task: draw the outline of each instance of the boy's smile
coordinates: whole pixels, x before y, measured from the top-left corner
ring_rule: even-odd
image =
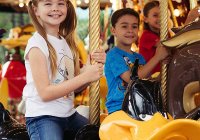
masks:
[[[115,27],[112,28],[112,32],[115,37],[116,37],[117,41],[117,46],[123,49],[130,49],[130,48],[133,42],[134,43],[138,38],[138,33],[139,23],[138,19],[134,16],[130,15],[125,15],[120,18],[119,19],[116,24]]]

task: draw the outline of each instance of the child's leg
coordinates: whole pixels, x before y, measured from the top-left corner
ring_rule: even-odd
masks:
[[[33,140],[63,140],[64,131],[64,127],[61,125],[64,125],[64,120],[61,118],[50,116],[42,116],[40,117],[26,118],[26,125],[30,139]]]
[[[88,119],[81,115],[77,112],[76,111],[73,115],[67,118],[68,124],[67,124],[70,130],[75,131],[73,132],[77,133],[79,129],[83,127],[84,125],[89,124],[89,123]]]

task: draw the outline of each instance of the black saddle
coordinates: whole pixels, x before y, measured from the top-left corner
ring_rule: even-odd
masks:
[[[165,114],[162,102],[162,97],[161,93],[160,82],[156,81],[146,80],[139,79],[138,74],[139,59],[136,59],[134,66],[132,68],[131,73],[131,80],[129,83],[125,93],[125,97],[122,106],[122,110],[126,112],[128,114],[133,118],[137,120],[145,120],[145,119],[148,115],[152,115],[151,116],[157,112],[160,112],[164,117],[165,115]]]
[[[0,140],[29,140],[29,138],[26,128],[24,124],[21,124],[11,117],[9,112],[5,109],[2,103],[0,101]]]

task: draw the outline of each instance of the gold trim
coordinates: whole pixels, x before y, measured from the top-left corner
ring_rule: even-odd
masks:
[[[186,85],[184,89],[183,96],[183,107],[186,112],[187,113],[191,111],[193,109],[197,107],[195,103],[195,95],[196,97],[199,92],[200,92],[200,88],[199,81],[194,81],[196,82],[192,82]]]
[[[175,27],[178,27],[178,23],[176,17],[173,13],[174,9],[172,2],[172,0],[169,0],[168,5],[169,3],[169,8],[171,12],[171,14],[173,21]]]

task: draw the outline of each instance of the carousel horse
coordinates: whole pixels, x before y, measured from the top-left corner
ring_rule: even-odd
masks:
[[[10,29],[9,33],[9,37],[7,38],[2,39],[0,43],[1,46],[3,46],[8,49],[12,49],[18,47],[19,47],[24,50],[28,40],[32,35],[33,32],[35,32],[35,30],[33,26],[29,24],[21,27],[17,27]]]
[[[162,104],[162,99],[160,91],[159,85],[156,81],[152,81],[139,79],[137,74],[138,60],[137,60],[132,68],[132,72],[131,81],[128,85],[122,107],[121,111],[114,112],[105,118],[100,127],[99,134],[101,140],[109,140],[111,139],[120,140],[124,139],[129,140],[173,140],[185,140],[189,138],[191,140],[198,140],[198,133],[200,133],[200,122],[195,120],[187,119],[180,119],[174,120],[171,115],[164,111]]]
[[[187,25],[182,28],[178,29],[173,37],[163,41],[162,43],[164,46],[172,48],[173,52],[172,59],[170,63],[168,68],[167,91],[167,98],[168,112],[175,118],[187,118],[198,119],[200,116],[200,20],[197,20]]]
[[[9,112],[4,108],[3,104],[0,103],[0,140],[29,140],[29,138],[25,125],[23,124],[18,123],[18,122],[11,117]]]

